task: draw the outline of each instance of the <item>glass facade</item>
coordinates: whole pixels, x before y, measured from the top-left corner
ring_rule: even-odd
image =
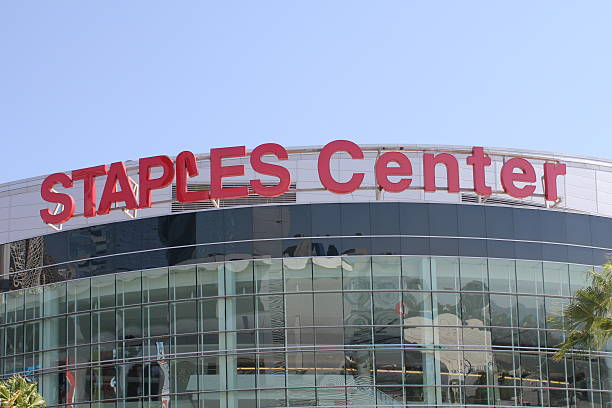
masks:
[[[140,220],[59,233],[43,238],[46,267],[12,271],[11,280],[0,295],[0,371],[5,376],[20,372],[38,381],[49,407],[266,407],[451,405],[604,407],[612,404],[611,382],[612,351],[580,351],[557,363],[550,357],[563,337],[562,328],[549,321],[585,282],[585,273],[610,246],[600,234],[605,218],[553,212],[470,205],[374,203],[368,204],[323,204],[226,209]],[[37,271],[40,285],[17,289],[29,271]],[[156,235],[142,226],[158,225]]]

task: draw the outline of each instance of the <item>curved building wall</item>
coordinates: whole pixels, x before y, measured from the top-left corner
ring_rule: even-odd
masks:
[[[3,373],[25,372],[39,381],[49,405],[135,406],[152,405],[223,407],[446,405],[603,406],[610,401],[610,352],[588,352],[556,363],[550,358],[563,333],[548,321],[584,282],[586,270],[599,263],[612,246],[607,233],[610,219],[561,212],[476,205],[375,202],[254,207],[215,210],[106,225],[48,235],[44,238],[42,255],[51,265],[41,270],[13,270],[3,292]],[[17,286],[36,271],[42,285],[21,289]]]
[[[106,216],[82,218],[82,185],[73,187],[78,213],[56,233],[39,219],[41,178],[0,185],[0,378],[19,372],[38,382],[49,407],[83,408],[207,407],[418,406],[493,406],[606,407],[612,405],[612,347],[602,351],[577,351],[558,363],[550,357],[563,337],[562,327],[550,320],[586,281],[585,272],[604,263],[612,248],[612,162],[547,153],[486,149],[494,164],[485,173],[494,195],[484,200],[474,195],[470,168],[464,164],[470,149],[456,146],[362,146],[366,156],[362,162],[335,154],[330,171],[338,180],[347,180],[354,170],[366,173],[363,185],[352,194],[338,195],[323,190],[317,174],[317,148],[293,148],[285,165],[291,173],[291,193],[274,202],[249,198],[222,203],[236,208],[202,209],[204,205],[180,206],[173,198],[173,186],[153,192],[154,207],[142,210],[131,220],[118,207]],[[373,171],[376,158],[384,150],[403,151],[415,168],[412,187],[401,193],[384,193],[377,188]],[[460,193],[445,192],[445,173],[436,174],[437,193],[424,192],[420,158],[425,151],[452,152],[460,162]],[[500,167],[510,157],[527,157],[538,174],[534,197],[517,200],[503,194],[499,180]],[[541,166],[547,161],[567,164],[567,175],[558,178],[559,201],[553,204],[543,199]],[[196,188],[210,184],[208,156],[200,155],[200,176],[190,180]],[[233,180],[240,185],[254,177],[249,171]],[[136,175],[135,163],[126,163],[132,177]],[[248,167],[248,159],[227,160]]]

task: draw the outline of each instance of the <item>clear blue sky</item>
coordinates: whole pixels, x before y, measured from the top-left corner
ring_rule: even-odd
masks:
[[[321,144],[341,137],[363,143],[427,143],[481,145],[545,150],[612,158],[612,1],[327,1],[80,1],[32,1],[8,0],[0,2],[0,135],[2,154],[0,182],[116,161],[189,150],[200,153],[214,147],[244,144],[250,147],[272,140],[287,146]]]

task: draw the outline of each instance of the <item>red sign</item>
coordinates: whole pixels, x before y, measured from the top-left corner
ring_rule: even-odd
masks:
[[[195,154],[188,151],[181,152],[173,161],[167,156],[157,156],[139,159],[138,194],[137,198],[123,162],[75,170],[71,174],[57,173],[49,175],[41,184],[41,196],[45,201],[56,204],[61,211],[40,210],[40,216],[45,223],[58,225],[66,222],[74,215],[75,201],[70,194],[57,192],[52,188],[57,185],[71,189],[76,181],[82,180],[84,185],[84,217],[108,214],[112,205],[122,203],[127,210],[133,210],[152,207],[151,191],[169,186],[174,180],[176,184],[176,197],[179,202],[186,203],[218,199],[246,197],[249,192],[247,186],[223,187],[223,179],[245,175],[245,165],[223,165],[223,159],[249,156],[251,168],[258,174],[276,177],[279,183],[273,185],[265,185],[258,179],[249,180],[253,192],[264,197],[273,197],[281,195],[288,191],[291,183],[291,173],[281,165],[262,161],[263,156],[273,156],[282,161],[289,159],[286,148],[274,143],[258,145],[249,155],[245,146],[240,146],[210,149],[210,190],[187,191],[188,179],[199,175]],[[318,172],[320,181],[326,190],[339,194],[352,193],[360,187],[364,179],[364,173],[355,172],[347,182],[341,182],[333,178],[329,161],[337,152],[345,152],[354,160],[364,160],[363,150],[355,143],[345,140],[335,140],[321,148],[318,159]],[[406,190],[412,182],[413,169],[410,159],[402,153],[390,151],[382,154],[375,162],[375,176],[378,186],[384,191],[396,193]],[[511,158],[502,165],[500,178],[505,193],[517,198],[532,196],[535,190],[536,173],[531,163],[524,158]],[[456,157],[448,153],[423,153],[424,191],[436,192],[435,168],[440,165],[446,168],[448,193],[459,193],[459,163]],[[466,163],[472,167],[474,192],[482,196],[489,196],[492,192],[491,187],[486,185],[485,168],[491,165],[491,158],[486,155],[482,147],[473,147],[471,155],[467,157]],[[545,200],[557,202],[557,177],[566,174],[566,165],[559,163],[545,163],[543,167]],[[96,199],[96,178],[106,176],[103,192],[98,203]],[[161,177],[151,178],[151,169],[162,169]],[[390,176],[403,177],[397,181],[388,180]],[[523,183],[521,188],[515,183]]]

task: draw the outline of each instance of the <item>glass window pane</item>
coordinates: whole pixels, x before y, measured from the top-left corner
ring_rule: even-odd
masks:
[[[418,257],[404,256],[402,259],[402,289],[427,290],[431,289],[431,282],[430,259],[429,257]]]
[[[492,238],[502,238],[511,239],[515,236],[514,231],[514,224],[512,216],[512,210],[504,207],[488,206],[485,209],[487,237]]]
[[[55,318],[45,319],[43,322],[44,328],[43,349],[51,349],[63,347],[67,346],[67,334],[66,317],[57,317]],[[59,363],[55,362],[49,367],[54,367]]]
[[[366,387],[374,385],[374,363],[373,352],[366,350],[345,350],[346,372],[346,381],[347,385],[357,385],[361,387]],[[362,390],[356,387],[347,388],[347,400],[350,405],[359,405],[363,398],[363,394]]]
[[[180,299],[189,299],[197,296],[196,277],[196,265],[191,265],[189,266],[183,266],[170,268],[169,274],[170,286],[170,295],[171,299],[179,300]]]
[[[541,218],[540,216],[543,211],[522,209],[515,208],[513,211],[513,221],[515,233],[515,239],[523,240],[541,241]]]
[[[269,260],[254,260],[254,267],[257,290],[257,293],[266,293],[283,292],[284,288],[283,279],[282,260],[278,259],[273,259]]]
[[[24,323],[24,330],[25,341],[24,346],[24,352],[29,353],[37,351],[40,351],[40,343],[42,339],[42,322],[38,321]],[[31,363],[28,365],[26,360],[26,369],[29,367],[33,367]]]
[[[542,244],[542,260],[547,261],[568,262],[568,248],[566,245],[548,244]]]
[[[543,255],[542,244],[538,242],[522,242],[518,241],[514,243],[514,251],[516,259],[539,260],[543,259]]]
[[[144,303],[163,301],[168,299],[168,268],[161,268],[157,269],[146,270],[142,272],[142,277],[143,293],[142,295]]]
[[[376,366],[375,370],[376,374],[376,385],[403,385],[402,372],[402,354],[400,350],[388,350],[382,349],[375,352],[375,358]]]
[[[25,290],[25,319],[36,319],[41,317],[43,306],[43,289],[40,287],[36,287],[34,288],[29,288]]]
[[[545,294],[553,295],[568,296],[569,294],[569,285],[568,264],[543,262],[544,291]]]
[[[429,204],[429,213],[430,233],[434,236],[450,236],[454,237],[458,236],[458,225],[457,206],[445,204]]]
[[[80,345],[87,344],[91,343],[91,328],[90,313],[82,313],[84,314],[68,315],[68,345]]]
[[[274,295],[270,296],[259,296],[255,298],[257,313],[257,328],[283,328],[285,325],[284,312],[284,297],[281,295]],[[275,334],[274,332],[269,334]]]
[[[342,258],[338,257],[312,257],[313,269],[313,290],[317,291],[334,290],[340,290],[342,287]]]
[[[116,314],[117,330],[117,336],[118,340],[122,341],[122,345],[123,353],[119,355],[119,358],[132,358],[142,353],[142,342],[141,338],[143,337],[142,318],[141,307],[132,307],[130,308],[118,309]]]
[[[398,237],[375,237],[371,239],[371,253],[374,255],[397,255],[401,254],[401,246],[402,240]]]
[[[277,239],[279,240],[259,240],[253,242],[253,257],[256,258],[268,259],[273,258],[279,258],[283,256],[283,240]]]
[[[371,330],[369,326],[372,322],[371,295],[369,292],[346,292],[343,294],[344,314],[345,338],[345,344],[371,344]]]
[[[317,242],[313,244],[315,250],[313,254],[320,255],[336,256],[340,254],[352,256],[353,255],[367,255],[371,253],[372,239],[369,237],[347,237],[340,239],[330,239],[325,242]],[[316,246],[320,244],[322,246],[321,250]],[[381,239],[380,237],[375,239]],[[316,241],[322,241],[321,239]]]
[[[471,326],[480,327],[489,325],[489,298],[488,294],[468,293],[461,293],[462,311],[462,318],[466,326]]]
[[[203,262],[222,262],[225,258],[226,251],[225,248],[225,244],[221,243],[222,244],[211,244],[201,245],[196,248],[196,257]]]
[[[197,316],[197,305],[196,301],[185,301],[171,304],[172,322],[171,320],[172,330],[172,334],[175,335],[174,342],[174,353],[193,353],[198,351],[197,344],[198,321]]]
[[[373,322],[377,327],[374,328],[374,338],[375,344],[398,344],[401,342],[400,315],[398,312],[402,306],[402,292],[373,292]]]
[[[542,293],[542,262],[530,261],[516,260],[516,267],[517,291],[519,293]]]
[[[258,408],[270,408],[283,407],[287,406],[286,403],[286,391],[281,387],[276,387],[272,389],[266,389],[258,390],[257,394],[258,400]],[[258,382],[261,377],[261,373],[258,377]]]
[[[331,234],[329,235],[336,235],[351,236],[356,235],[361,236],[370,235],[370,205],[367,203],[345,203],[341,205],[341,233]]]
[[[546,332],[546,343],[550,348],[559,344],[563,341],[563,332],[564,324],[562,316],[562,310],[568,304],[568,299],[550,297],[544,298],[546,317],[545,321],[547,329],[554,329]]]
[[[459,290],[459,263],[458,259],[453,257],[445,258],[431,257],[431,266],[432,282],[435,286],[432,288],[435,290]]]
[[[565,229],[571,233],[567,234],[567,242],[569,243],[583,245],[591,245],[591,231],[589,217],[584,215],[571,213],[564,213],[563,217],[566,223]]]
[[[85,311],[90,309],[90,279],[78,279],[80,280],[68,281],[67,283],[68,313],[71,313],[81,311]]]
[[[246,294],[254,292],[253,269],[253,261],[233,261],[226,263],[226,272],[225,276],[226,280],[225,284],[226,294]]]
[[[226,325],[228,330],[237,329],[238,331],[236,335],[237,347],[242,348],[250,348],[255,347],[255,332],[252,330],[255,329],[255,313],[254,296],[242,296],[232,299],[227,299],[226,303],[227,311],[227,318]],[[231,313],[233,307],[235,313]]]
[[[396,235],[400,234],[399,203],[387,202],[372,202],[370,205],[370,215],[372,234],[375,235]]]
[[[461,289],[465,291],[488,291],[489,289],[486,259],[468,258],[460,258]]]
[[[206,264],[198,265],[197,270],[197,280],[199,288],[199,295],[204,297],[215,296],[219,296],[225,294],[224,263],[212,263],[210,264]]]
[[[292,258],[290,259],[283,259],[283,267],[285,283],[285,289],[287,292],[300,291],[308,291],[312,290],[312,260],[309,258]]]
[[[559,242],[563,243],[567,242],[567,235],[565,213],[553,211],[541,211],[540,218],[541,216],[541,235],[542,241],[551,242]],[[575,232],[580,233],[580,229]]]
[[[313,326],[313,315],[314,311],[313,298],[313,294],[289,294],[285,296],[285,303],[287,319],[287,327],[296,327]]]
[[[197,232],[196,233],[197,238],[196,243],[209,243],[220,242],[224,240],[224,217],[220,215],[219,211],[214,209],[206,211],[200,211],[196,213]]]
[[[432,255],[447,256],[457,256],[459,253],[459,240],[452,238],[430,238],[429,241],[430,248],[430,252]]]
[[[315,367],[314,352],[291,352],[286,354],[287,370],[287,386],[291,387],[315,386]],[[300,393],[294,393],[292,398],[299,399],[303,398],[308,399],[300,395]],[[288,393],[288,397],[290,397],[289,392]]]
[[[612,229],[612,219],[604,217],[589,216],[592,238],[592,245],[597,247],[608,248],[612,248],[612,234],[609,233]]]
[[[577,290],[585,287],[589,285],[588,275],[589,267],[582,265],[577,265],[569,264],[569,277],[570,281],[571,293],[573,296]]]
[[[236,208],[222,211],[224,222],[225,241],[230,241],[247,240],[252,239],[252,229],[253,225],[252,208]]]
[[[228,243],[224,244],[225,252],[225,260],[228,261],[242,260],[254,258],[253,247],[253,241],[247,241],[245,242],[236,242]]]
[[[106,276],[99,276],[91,279],[91,286],[92,308],[94,309],[110,307],[115,307],[115,275],[108,275]]]
[[[116,349],[114,343],[116,332],[115,310],[92,312],[92,342],[97,343],[104,343],[94,347],[92,351],[92,361],[105,361],[113,359],[113,351]]]
[[[515,292],[515,262],[511,260],[488,259],[489,281],[489,289],[493,292]]]
[[[225,371],[225,357],[213,356],[207,356],[201,359],[200,358],[201,370],[201,381],[199,381],[199,390],[203,391],[216,390],[226,390]],[[206,407],[206,399],[209,394],[203,394]],[[213,395],[217,395],[215,392]]]
[[[345,385],[344,369],[345,359],[344,352],[340,351],[316,351],[316,382],[317,386],[334,385]],[[343,389],[341,393],[345,393]]]
[[[458,255],[468,257],[483,257],[487,256],[487,241],[480,239],[458,239]]]
[[[311,228],[312,228],[311,219],[311,205],[293,205],[291,206],[286,206],[282,208],[283,214],[283,233],[284,237],[308,237],[312,235]]]
[[[24,320],[25,290],[19,290],[6,293],[5,297],[6,303],[6,322],[11,323]]]
[[[430,234],[428,204],[422,203],[400,203],[400,231],[402,235],[417,235],[426,236]]]
[[[257,384],[258,388],[282,389],[286,386],[286,381],[285,374],[286,368],[285,353],[263,353],[258,355],[257,374]],[[280,400],[284,400],[284,392],[281,394],[263,391],[264,395],[259,396],[260,400],[266,400],[266,407],[271,403],[270,399]]]
[[[202,331],[206,332],[213,331],[223,330],[219,323],[220,323],[219,317],[221,316],[224,321],[225,307],[225,303],[223,299],[209,299],[205,300],[199,301],[200,309],[200,315],[202,320],[201,327]]]
[[[504,241],[486,240],[487,248],[487,256],[491,258],[515,258],[515,243],[511,241]]]
[[[342,260],[343,286],[344,290],[366,290],[371,289],[371,257],[343,257]]]
[[[513,327],[517,325],[516,308],[516,297],[509,295],[498,295],[490,294],[491,325],[496,326],[500,326]]]
[[[405,350],[403,360],[405,365],[404,372],[404,382],[407,386],[405,389],[406,401],[415,403],[422,402],[431,405],[435,405],[436,397],[435,386],[436,382],[435,363],[433,353],[416,350]]]
[[[403,383],[403,365],[402,360],[403,354],[401,350],[376,350],[375,355],[375,361],[376,383],[378,391],[377,398],[379,404],[401,404],[403,401],[403,389],[401,386]]]
[[[521,374],[521,380],[520,397],[524,405],[541,405],[544,397],[544,390],[540,389],[545,368],[541,367],[540,355],[535,354],[520,354]]]
[[[401,237],[401,253],[405,255],[430,255],[430,239],[422,237],[413,238],[405,237]]]
[[[163,336],[167,336],[170,332],[170,317],[168,314],[168,304],[160,304],[158,305],[146,306],[142,308],[143,313],[144,333],[146,337]]]
[[[458,208],[458,214],[459,236],[464,237],[486,237],[485,218],[485,207],[480,205],[460,205]]]
[[[548,358],[546,362],[548,369],[548,385],[553,388],[549,389],[550,395],[550,402],[552,406],[564,406],[568,405],[568,394],[565,388],[567,388],[567,380],[565,366],[564,362],[555,362],[552,358]]]
[[[5,306],[6,306],[5,295],[4,293],[0,293],[0,325],[4,323],[5,323],[5,315],[6,311]]]
[[[282,229],[283,225],[282,220],[282,207],[276,206],[261,206],[261,207],[252,207],[253,219],[253,239],[280,238],[284,237]]]
[[[311,207],[312,225],[312,236],[338,236],[341,231],[341,223],[340,204],[319,204]]]
[[[125,305],[140,304],[142,300],[141,296],[142,292],[141,283],[141,271],[129,272],[116,275],[117,305]]]
[[[567,252],[567,261],[582,264],[590,265],[594,264],[594,251],[592,248],[573,246],[566,246]]]
[[[344,336],[342,328],[343,318],[343,300],[342,293],[314,293],[314,322],[315,326],[337,326],[332,328],[316,328],[316,340],[317,344],[329,344],[342,345]]]
[[[401,274],[401,258],[392,256],[373,256],[372,259],[373,289],[392,289],[397,290],[401,288],[400,278]]]
[[[460,295],[453,293],[433,293],[433,297],[434,317],[437,317],[438,324],[445,325],[461,325],[461,310]]]
[[[518,308],[518,318],[519,326],[525,328],[545,328],[544,320],[543,299],[538,297],[530,296],[517,296]]]
[[[171,387],[170,388],[172,393],[176,393],[173,398],[171,406],[175,408],[192,408],[195,401],[193,399],[194,395],[190,393],[198,390],[198,365],[197,359],[179,359],[170,361],[170,371],[172,379],[170,382]]]
[[[254,354],[241,353],[237,355],[231,355],[227,357],[227,384],[229,389],[251,389],[255,387],[256,367],[256,359]]]

